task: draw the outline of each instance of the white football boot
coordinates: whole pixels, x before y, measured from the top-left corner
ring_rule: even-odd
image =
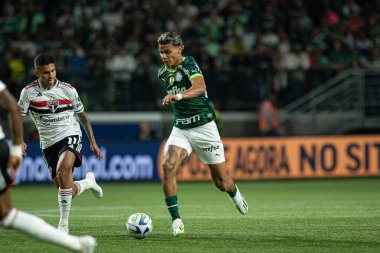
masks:
[[[237,191],[237,192],[234,198],[229,197],[234,203],[236,207],[241,214],[246,214],[248,211],[248,205],[246,201],[240,192],[237,186],[236,185]]]
[[[183,235],[185,231],[184,230],[184,225],[181,219],[179,218],[178,218],[174,220],[172,224],[173,231],[173,235],[177,237],[178,236],[179,236]]]
[[[79,237],[81,248],[78,252],[83,253],[93,253],[96,246],[97,246],[96,239],[94,237],[88,235]]]
[[[86,175],[86,179],[89,183],[90,184],[90,188],[95,197],[100,198],[104,197],[103,196],[103,192],[102,189],[96,182],[95,176],[94,173],[90,172],[89,171]]]
[[[59,224],[58,228],[56,229],[59,231],[63,233],[68,234],[69,232],[69,226],[66,224]]]

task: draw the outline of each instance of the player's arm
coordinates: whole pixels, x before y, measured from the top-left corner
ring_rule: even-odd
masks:
[[[90,149],[96,156],[98,158],[101,160],[103,159],[103,156],[97,144],[95,139],[90,121],[87,115],[83,110],[82,112],[77,114],[81,124],[83,127],[87,135],[90,142]]]
[[[175,95],[169,94],[163,99],[163,104],[165,105],[174,103],[182,99],[186,99],[185,100],[194,98],[202,95],[205,94],[206,90],[206,86],[205,81],[203,75],[197,75],[190,79],[191,85],[191,87],[183,92]]]
[[[28,94],[25,88],[21,91],[20,97],[18,103],[18,105],[21,111],[21,114],[22,118],[25,117],[29,109],[30,101],[29,102]],[[27,147],[27,145],[22,138],[22,148],[23,156],[25,156],[27,155],[26,151]]]
[[[182,97],[182,99],[191,99],[202,95],[205,94],[206,90],[206,86],[205,81],[203,75],[198,75],[190,79],[190,81],[192,85],[190,88],[181,93]]]
[[[22,160],[21,155],[22,157],[22,146],[21,146],[23,138],[23,122],[19,107],[16,100],[7,89],[3,89],[0,93],[0,106],[9,112],[9,123],[11,131],[12,139],[12,146],[10,152],[9,165],[12,170],[12,175],[13,173],[14,177],[18,170]]]

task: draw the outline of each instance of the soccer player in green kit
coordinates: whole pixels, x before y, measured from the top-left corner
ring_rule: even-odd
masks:
[[[215,117],[214,106],[207,96],[205,81],[202,72],[193,57],[181,55],[184,48],[182,39],[180,35],[174,32],[164,32],[158,39],[158,45],[160,56],[164,64],[158,71],[158,78],[162,81],[167,94],[163,99],[163,105],[171,105],[174,113],[174,126],[165,146],[163,168],[163,177],[162,181],[166,204],[172,217],[173,236],[178,236],[184,234],[184,225],[178,211],[176,172],[179,167],[189,156],[193,149],[203,163],[208,165],[213,180],[217,188],[227,193],[236,206],[240,213],[245,214],[249,211],[247,203],[232,179],[228,176],[225,163],[224,148],[216,125],[214,121]]]

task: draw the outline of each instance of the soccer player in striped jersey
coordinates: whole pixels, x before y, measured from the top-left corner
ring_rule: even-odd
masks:
[[[71,85],[56,78],[56,68],[53,57],[46,53],[42,53],[35,57],[34,62],[35,69],[34,73],[38,78],[22,90],[18,104],[21,109],[21,113],[24,117],[28,112],[36,127],[40,137],[40,144],[44,158],[51,173],[52,178],[58,190],[58,200],[60,211],[60,218],[58,229],[68,233],[69,229],[69,216],[72,198],[80,195],[84,190],[91,189],[96,197],[101,198],[103,194],[101,187],[96,183],[94,174],[91,172],[87,173],[85,179],[73,182],[73,171],[74,167],[80,167],[82,163],[82,158],[81,154],[82,146],[82,134],[79,123],[77,121],[75,115],[77,115],[87,135],[90,142],[90,149],[99,160],[104,158],[96,142],[89,119],[84,111],[83,105],[75,88]],[[24,155],[26,155],[26,144],[24,147]]]
[[[37,239],[62,246],[75,252],[92,253],[96,244],[96,240],[91,236],[83,236],[79,237],[70,235],[57,230],[40,218],[25,212],[18,210],[12,205],[11,198],[11,187],[16,174],[22,161],[22,136],[23,132],[22,121],[20,110],[15,99],[6,88],[4,83],[0,80],[0,108],[4,109],[8,112],[10,121],[9,124],[11,132],[12,145],[10,150],[6,142],[4,133],[1,124],[0,127],[0,213],[0,225],[8,228],[17,230]],[[8,246],[7,252],[13,252],[12,246]]]
[[[230,198],[234,203],[240,213],[245,214],[249,211],[247,203],[232,179],[228,175],[225,163],[224,148],[215,121],[215,113],[213,104],[209,99],[207,95],[205,81],[202,72],[194,58],[190,56],[183,56],[184,45],[180,35],[173,32],[167,32],[160,35],[158,39],[158,47],[159,53],[164,65],[159,68],[158,73],[158,77],[162,82],[167,95],[163,99],[163,105],[171,105],[174,113],[174,126],[165,146],[163,168],[163,188],[168,209],[172,217],[172,225],[174,237],[184,233],[184,225],[178,211],[176,172],[179,167],[189,156],[193,150],[194,150],[203,163],[208,165],[213,180],[217,188],[224,192],[227,192]]]

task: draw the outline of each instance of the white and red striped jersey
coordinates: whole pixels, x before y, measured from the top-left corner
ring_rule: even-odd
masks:
[[[4,89],[5,91],[6,86],[0,79],[0,91],[1,93]],[[0,126],[0,140],[4,138],[5,136],[5,135],[2,128],[1,123]]]
[[[20,98],[18,103],[21,109],[21,113],[24,117],[28,111],[30,116],[35,124],[40,136],[40,145],[43,150],[68,136],[75,135],[82,135],[79,123],[76,119],[75,114],[85,111],[83,105],[75,88],[67,83],[57,80],[55,86],[49,90],[44,90],[36,79],[35,81],[26,86],[21,92]]]

